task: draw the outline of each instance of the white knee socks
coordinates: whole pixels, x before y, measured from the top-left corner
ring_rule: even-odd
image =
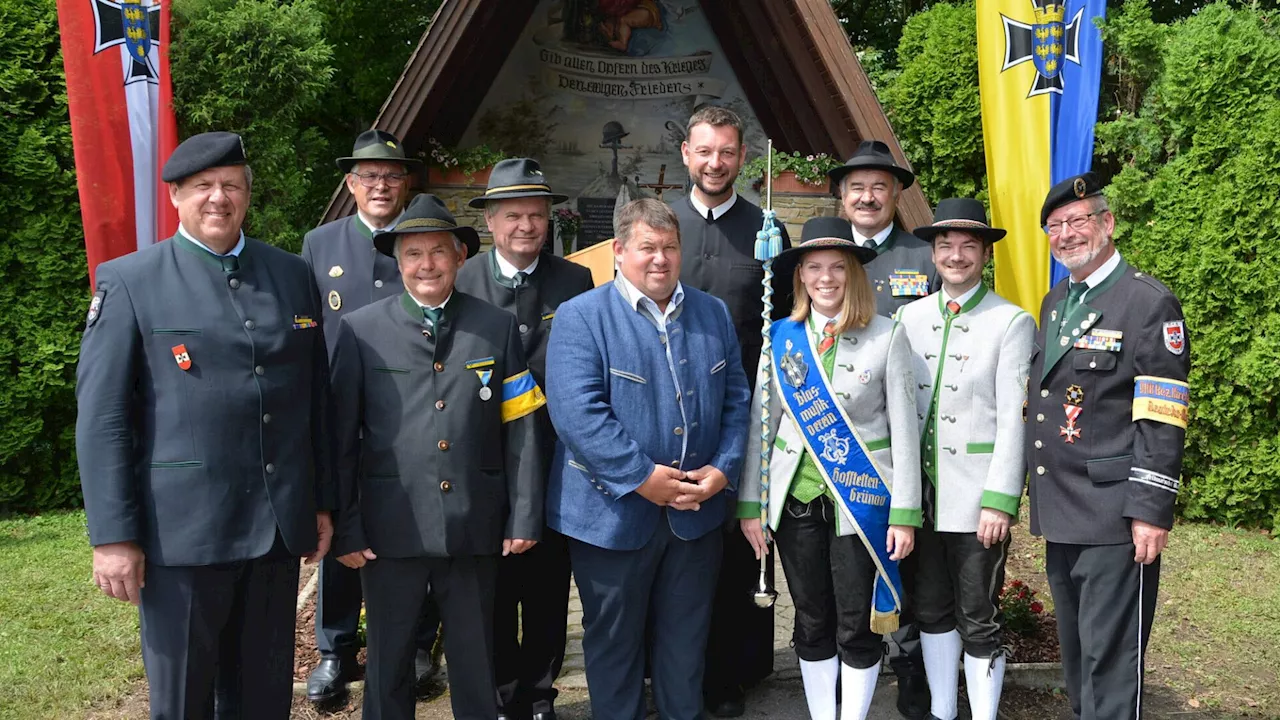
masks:
[[[976,658],[965,653],[964,661],[966,684],[973,720],[996,720],[1002,689],[1005,666],[1005,658],[1002,653],[993,659],[983,658]]]
[[[931,714],[940,720],[955,720],[957,715],[958,677],[962,643],[960,634],[954,629],[948,632],[939,634],[920,632],[920,639],[931,700]]]
[[[799,660],[806,699],[810,715],[813,720],[836,720],[836,688],[840,665],[838,658],[834,657],[820,661],[811,661]]]
[[[880,665],[878,663],[869,668],[857,669],[841,663],[841,720],[865,720],[872,702],[880,671]]]

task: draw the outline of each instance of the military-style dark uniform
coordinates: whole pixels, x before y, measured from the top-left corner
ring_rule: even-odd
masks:
[[[741,360],[750,382],[754,382],[762,347],[763,264],[754,258],[755,235],[762,228],[762,210],[739,195],[730,209],[712,221],[695,209],[688,197],[672,204],[680,225],[683,258],[680,282],[718,297],[728,306],[741,348]],[[755,606],[751,595],[758,582],[759,565],[750,546],[738,528],[735,509],[731,506],[726,513],[727,529],[708,642],[704,683],[710,702],[718,702],[736,686],[758,682],[773,671],[773,611]],[[775,295],[775,318],[787,314],[790,305],[783,307],[783,296]],[[784,250],[791,246],[785,227],[779,222]],[[772,557],[767,564],[772,578]]]
[[[1047,539],[1047,572],[1056,606],[1065,676],[1075,716],[1088,720],[1139,717],[1142,663],[1156,601],[1160,560],[1145,566],[1135,563],[1130,521],[1134,519],[1171,529],[1181,467],[1188,403],[1189,347],[1179,301],[1164,285],[1120,260],[1114,270],[1075,303],[1068,303],[1069,281],[1060,282],[1044,299],[1031,366],[1027,410],[1027,459],[1030,476],[1031,531]]]
[[[876,298],[876,309],[878,314],[892,318],[899,308],[939,290],[941,286],[940,278],[932,261],[932,249],[930,244],[899,227],[896,224],[886,239],[876,247],[877,258],[864,266]]]
[[[82,344],[77,374],[77,450],[91,544],[136,542],[146,554],[145,585],[141,592],[142,651],[149,679],[152,717],[211,718],[215,683],[220,713],[234,715],[242,708],[257,717],[286,717],[290,703],[298,557],[317,549],[317,510],[331,509],[335,500],[324,438],[328,392],[328,368],[315,286],[301,258],[249,238],[237,257],[217,256],[179,236],[101,265],[97,270],[95,298]]]
[[[372,242],[372,231],[356,214],[323,225],[306,233],[301,254],[315,278],[324,315],[325,340],[331,357],[336,346],[339,322],[343,316],[375,301],[403,293],[403,283],[395,260],[376,251]],[[322,559],[315,617],[315,629],[318,649],[324,656],[336,656],[353,662],[359,648],[357,634],[362,597],[359,573],[341,564],[332,553]],[[419,648],[429,652],[435,639],[439,618],[433,603],[427,602],[422,624],[417,634]]]
[[[495,664],[500,710],[514,717],[518,712],[545,713],[552,711],[557,692],[553,685],[564,663],[570,572],[569,551],[562,535],[544,527],[541,543],[523,554],[506,556],[499,563],[494,623]],[[494,251],[470,259],[459,272],[456,289],[471,294],[515,315],[525,356],[532,376],[540,387],[545,387],[546,348],[555,312],[561,303],[594,287],[589,269],[546,253],[540,255],[536,268],[521,284],[501,274]],[[540,457],[544,467],[549,467],[557,439],[545,408],[535,413],[543,441]]]
[[[442,611],[454,717],[493,719],[497,713],[491,636],[496,569],[504,538],[539,540],[543,523],[545,470],[538,452],[542,440],[535,413],[546,401],[527,369],[515,317],[456,289],[444,308],[439,328],[425,322],[421,308],[405,293],[364,307],[342,319],[333,364],[334,409],[340,506],[335,552],[338,556],[369,548],[379,557],[360,569],[367,611],[369,662],[364,701],[365,718],[413,718],[413,634],[429,583]]]

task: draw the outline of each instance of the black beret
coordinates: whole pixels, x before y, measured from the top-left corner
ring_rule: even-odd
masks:
[[[1042,208],[1040,219],[1042,225],[1046,223],[1050,214],[1057,208],[1075,201],[1102,194],[1102,187],[1093,172],[1088,172],[1083,174],[1067,178],[1052,186],[1047,195]]]
[[[238,134],[227,132],[206,132],[190,137],[177,147],[163,167],[161,179],[165,182],[177,182],[210,168],[216,167],[244,165],[246,160],[243,142]]]

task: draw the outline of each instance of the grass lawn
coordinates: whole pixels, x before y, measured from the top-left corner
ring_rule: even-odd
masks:
[[[1179,704],[1179,714],[1237,717],[1280,718],[1280,541],[1265,533],[1180,522],[1170,534],[1170,543],[1163,556],[1158,606],[1147,656],[1147,694],[1158,694],[1162,705]],[[1051,609],[1052,604],[1044,571],[1043,541],[1029,535],[1027,503],[1023,503],[1021,523],[1015,527],[1008,576],[1029,582]]]
[[[105,597],[91,582],[91,554],[85,533],[83,512],[65,512],[0,521],[0,696],[0,719],[71,718],[84,717],[91,707],[101,707],[104,701],[127,693],[144,677],[139,652],[137,611],[133,606]]]

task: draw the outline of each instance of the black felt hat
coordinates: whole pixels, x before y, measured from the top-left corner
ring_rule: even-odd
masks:
[[[867,140],[861,142],[855,152],[843,166],[828,171],[832,194],[839,196],[839,187],[843,178],[851,172],[864,169],[879,170],[891,173],[901,182],[904,189],[911,186],[916,178],[911,171],[898,165],[887,145],[881,141]]]
[[[399,140],[395,135],[377,129],[364,131],[357,137],[350,156],[337,158],[335,162],[344,173],[349,173],[356,163],[363,161],[376,161],[391,162],[403,164],[411,170],[423,164],[420,159],[407,157]]]
[[[1075,201],[1103,194],[1102,187],[1094,173],[1089,172],[1065,179],[1051,187],[1047,195],[1042,208],[1040,219],[1042,225],[1046,223],[1050,214],[1057,208]]]
[[[378,232],[374,235],[373,242],[378,251],[388,256],[394,257],[393,250],[395,238],[399,236],[430,232],[450,232],[466,245],[467,257],[475,256],[479,250],[480,243],[477,231],[472,227],[458,225],[454,217],[435,195],[423,193],[414,197],[392,228]]]
[[[162,168],[162,178],[163,182],[177,182],[210,168],[216,167],[245,165],[247,161],[243,141],[238,134],[227,132],[207,132],[192,136],[177,146]]]
[[[851,225],[848,221],[835,217],[817,217],[809,220],[804,224],[800,243],[786,250],[775,259],[773,267],[775,275],[779,280],[785,279],[785,284],[789,285],[792,273],[804,255],[811,251],[828,249],[845,250],[851,252],[863,266],[877,257],[876,250],[858,245],[853,233]]]
[[[1005,229],[991,227],[988,223],[984,207],[980,201],[967,198],[951,198],[940,201],[934,214],[934,224],[916,228],[912,234],[928,242],[932,242],[938,234],[950,231],[961,231],[970,233],[980,238],[985,242],[992,243],[1004,237],[1008,233]]]
[[[491,171],[487,188],[484,194],[469,201],[469,205],[474,208],[483,208],[488,201],[530,197],[550,197],[553,204],[564,202],[568,196],[552,192],[537,161],[527,158],[513,158],[499,161]]]

